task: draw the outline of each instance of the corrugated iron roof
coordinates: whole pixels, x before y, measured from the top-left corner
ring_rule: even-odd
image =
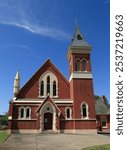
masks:
[[[100,98],[95,99],[95,107],[96,115],[99,115],[110,114],[110,110],[103,101],[102,98],[98,97]]]

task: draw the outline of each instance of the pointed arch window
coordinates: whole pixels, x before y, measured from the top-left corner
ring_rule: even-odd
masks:
[[[53,96],[56,96],[56,81],[54,81],[53,84]]]
[[[82,62],[82,71],[86,71],[86,65],[87,63],[84,59]]]
[[[76,65],[75,63],[76,71],[81,71],[80,64],[80,60],[76,60]]]
[[[73,114],[71,114],[72,112],[72,111],[70,107],[68,107],[65,109],[66,119],[71,119],[71,115]]]
[[[40,95],[43,96],[44,94],[44,83],[45,82],[41,81],[40,91]]]
[[[88,105],[87,103],[83,102],[81,105],[81,117],[83,118],[87,118],[85,119],[89,118]]]
[[[31,108],[29,106],[25,107],[21,106],[19,109],[19,119],[30,119],[31,117]]]
[[[45,96],[50,95],[50,97],[56,97],[54,98],[58,97],[58,80],[56,76],[56,75],[49,71],[46,71],[46,72],[42,74],[39,80],[39,89],[38,87],[39,91],[38,94],[39,92],[39,97],[42,98],[47,97]]]
[[[24,112],[24,107],[23,106],[19,108],[19,118],[22,119],[25,117]]]
[[[31,108],[29,106],[25,107],[23,107],[23,106],[19,108],[19,119],[30,119],[31,117]]]
[[[87,113],[86,104],[83,104],[82,107],[82,114],[83,118],[87,117]]]
[[[26,109],[26,118],[30,118],[30,108],[28,106]]]
[[[68,107],[67,112],[67,118],[70,118],[70,109]]]
[[[50,76],[48,76],[47,79],[47,94],[50,94]]]
[[[20,115],[20,118],[24,118],[24,108],[21,108],[20,113],[21,111]]]

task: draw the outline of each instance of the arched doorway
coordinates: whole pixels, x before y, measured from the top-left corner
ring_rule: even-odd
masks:
[[[56,110],[54,106],[53,107],[52,103],[48,102],[46,102],[42,107],[40,111],[40,132],[43,132],[45,130],[53,130],[55,133],[57,131],[56,124]]]
[[[44,130],[52,130],[53,117],[52,113],[48,112],[46,113],[44,113]]]

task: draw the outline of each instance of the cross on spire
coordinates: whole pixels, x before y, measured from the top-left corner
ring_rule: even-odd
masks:
[[[78,27],[78,24],[77,17],[75,17],[75,27]]]

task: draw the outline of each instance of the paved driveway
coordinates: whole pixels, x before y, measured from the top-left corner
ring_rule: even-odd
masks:
[[[86,134],[82,135],[76,134],[36,134],[38,135],[32,134],[13,134],[6,140],[4,144],[0,145],[0,150],[80,150],[81,148],[90,146],[95,145],[105,144],[109,143],[110,139],[110,137],[109,136],[92,133],[90,134]]]

